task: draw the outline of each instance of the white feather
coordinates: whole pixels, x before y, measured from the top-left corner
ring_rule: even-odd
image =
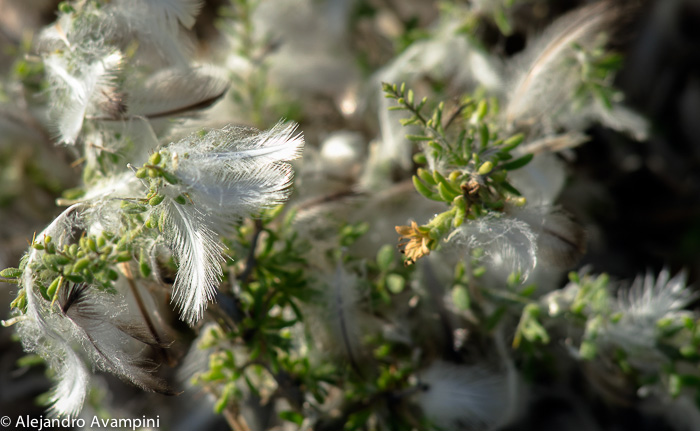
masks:
[[[362,348],[361,337],[363,333],[361,323],[364,317],[359,308],[359,302],[358,281],[356,276],[344,270],[339,264],[334,274],[329,280],[325,295],[326,318],[334,341],[340,345],[342,351],[353,367],[357,368],[362,355]]]
[[[164,232],[171,249],[174,253],[179,266],[173,289],[173,300],[181,312],[181,318],[191,325],[203,317],[204,310],[208,302],[213,299],[216,287],[222,275],[223,250],[215,233],[206,225],[204,217],[197,208],[191,205],[182,205],[169,201],[164,201],[162,210],[166,213]]]
[[[197,133],[168,146],[169,150],[182,154],[189,154],[188,158],[194,163],[214,163],[218,169],[228,168],[233,169],[238,168],[232,163],[243,162],[247,165],[256,167],[277,162],[291,161],[299,157],[303,148],[304,141],[301,134],[294,135],[297,127],[296,123],[284,123],[280,122],[270,130],[260,132],[255,129],[230,125],[218,130],[210,130],[203,136]],[[186,166],[188,162],[182,161],[181,166]]]
[[[574,11],[558,19],[530,46],[515,60],[516,67],[510,83],[508,102],[504,111],[507,124],[530,124],[545,120],[558,114],[569,105],[571,95],[577,82],[577,78],[574,71],[565,61],[573,56],[572,45],[576,43],[587,48],[592,47],[597,37],[618,14],[620,10],[611,2],[601,1]]]
[[[114,29],[114,36],[125,41],[136,39],[155,49],[160,58],[168,64],[186,68],[188,64],[188,43],[181,30],[180,25],[186,28],[191,28],[202,3],[197,0],[116,0],[111,4],[110,13],[115,24]]]
[[[490,269],[495,271],[504,276],[514,272],[520,272],[524,280],[537,265],[537,235],[529,224],[513,217],[489,215],[464,224],[450,235],[449,240],[453,240],[459,244],[465,244],[469,251],[478,248],[483,249],[485,261],[490,265]]]
[[[286,162],[299,156],[304,142],[301,135],[294,135],[296,124],[284,125],[280,123],[269,131],[255,133],[248,129],[230,126],[220,130],[212,130],[202,137],[196,134],[167,147],[170,152],[178,155],[178,164],[175,174],[182,183],[172,187],[179,193],[187,193],[199,210],[210,229],[220,233],[227,232],[232,221],[264,208],[283,202],[288,195],[293,173],[291,166]]]
[[[109,99],[109,95],[113,93],[114,81],[121,66],[122,56],[120,52],[115,50],[109,50],[90,63],[86,64],[80,69],[71,72],[69,67],[70,59],[63,54],[54,54],[49,56],[44,60],[49,78],[53,85],[54,98],[60,102],[51,109],[56,119],[61,141],[73,145],[81,130],[86,114],[105,114],[109,116],[113,115],[114,107],[119,101]],[[88,61],[82,58],[77,61]]]
[[[425,388],[416,398],[417,403],[427,418],[433,423],[446,430],[468,429],[473,430],[487,430],[492,429],[504,420],[504,411],[508,410],[509,391],[508,380],[504,375],[493,373],[479,366],[462,366],[440,361],[436,361],[420,375],[420,382]]]
[[[156,17],[156,19],[164,19],[169,29],[175,29],[178,24],[178,22],[186,28],[191,29],[195,23],[195,19],[202,5],[202,0],[147,0],[146,2],[155,14],[160,14],[161,17]]]
[[[620,320],[608,324],[602,336],[604,342],[621,347],[628,353],[630,363],[641,369],[655,371],[659,365],[668,362],[667,356],[657,349],[658,321],[665,318],[678,321],[685,316],[693,317],[691,311],[684,311],[683,308],[696,298],[696,294],[686,287],[686,274],[682,272],[670,279],[669,270],[664,268],[656,279],[650,272],[643,277],[637,277],[629,290],[620,290],[614,310],[621,314]]]
[[[228,87],[228,80],[218,71],[210,67],[198,67],[189,69],[175,68],[169,68],[158,72],[149,77],[144,83],[128,90],[129,95],[128,104],[128,114],[132,116],[161,117],[171,113],[178,113],[186,111],[188,107],[195,107],[212,103],[224,94]]]
[[[181,317],[190,324],[197,322],[202,316],[207,303],[213,298],[216,287],[221,277],[222,247],[218,242],[217,234],[224,234],[231,231],[233,222],[256,211],[283,202],[288,195],[292,177],[292,167],[286,162],[299,156],[304,142],[301,135],[294,135],[296,124],[279,124],[268,131],[260,132],[240,127],[228,126],[220,130],[212,130],[203,134],[194,134],[165,148],[178,160],[175,172],[179,182],[166,188],[165,192],[169,198],[165,201],[161,210],[166,213],[166,238],[177,259],[179,267],[174,287],[173,299],[181,311]],[[173,199],[184,193],[190,200],[183,205],[175,203]]]
[[[26,318],[20,321],[18,331],[25,351],[34,352],[41,356],[57,374],[57,384],[52,391],[50,399],[50,413],[57,416],[76,416],[81,409],[86,395],[89,378],[88,371],[80,357],[73,351],[61,329],[66,327],[49,308],[49,304],[40,297],[34,282],[37,275],[31,269],[32,264],[41,258],[41,251],[32,249],[28,257],[25,271],[22,276],[22,284],[27,300]],[[75,220],[74,212],[81,207],[79,203],[68,208],[60,215],[42,232],[36,238],[36,242],[43,242],[46,236],[50,236],[59,245],[65,240]]]

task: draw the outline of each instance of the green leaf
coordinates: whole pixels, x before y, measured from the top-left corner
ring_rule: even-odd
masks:
[[[389,291],[395,294],[401,293],[405,287],[405,279],[397,274],[389,274],[386,279],[387,287]]]
[[[524,139],[524,135],[521,133],[512,136],[504,141],[500,151],[503,151],[508,152],[512,150],[522,143]]]
[[[415,175],[412,178],[414,186],[419,193],[425,197],[432,200],[439,201],[443,200],[439,195],[433,192]]]
[[[1,271],[0,272],[0,277],[7,278],[18,278],[22,275],[23,271],[17,268],[7,268]]]
[[[528,154],[519,158],[507,163],[503,164],[501,168],[509,171],[518,169],[528,164],[533,158],[535,154]]]
[[[457,308],[462,310],[466,310],[470,308],[470,297],[466,287],[462,285],[455,285],[452,291],[452,299]]]
[[[387,244],[381,247],[377,254],[376,258],[378,267],[380,271],[385,272],[389,269],[394,260],[395,251],[395,247]]]
[[[287,421],[291,422],[299,426],[301,426],[304,420],[304,416],[300,413],[289,410],[285,411],[283,411],[279,413],[279,417],[284,420]]]

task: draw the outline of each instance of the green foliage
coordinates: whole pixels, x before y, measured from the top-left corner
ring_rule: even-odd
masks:
[[[403,126],[418,126],[422,133],[406,135],[407,139],[418,144],[421,150],[414,158],[417,162],[428,163],[427,168],[419,168],[412,178],[414,186],[419,193],[430,200],[446,203],[450,208],[437,216],[428,224],[423,227],[432,241],[427,247],[434,250],[439,240],[444,237],[454,228],[458,228],[466,221],[473,220],[494,211],[501,211],[507,200],[511,200],[517,205],[524,205],[525,201],[515,187],[508,182],[507,172],[521,168],[533,159],[531,153],[516,158],[511,153],[523,142],[524,136],[520,133],[502,139],[493,118],[498,114],[498,103],[493,99],[465,97],[445,116],[445,102],[440,102],[431,114],[426,114],[427,96],[417,103],[413,90],[407,89],[405,84],[400,85],[384,83],[382,87],[386,97],[395,100],[397,105],[388,109],[407,111],[411,114],[409,118],[400,120]],[[416,261],[409,256],[409,261]]]

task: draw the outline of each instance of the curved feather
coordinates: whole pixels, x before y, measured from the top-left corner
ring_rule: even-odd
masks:
[[[172,299],[180,310],[181,318],[191,325],[197,322],[203,315],[207,303],[213,299],[216,287],[222,275],[221,265],[224,261],[223,254],[223,248],[220,244],[216,235],[206,224],[201,213],[192,205],[181,205],[171,201],[166,201],[162,209],[165,213],[165,220],[164,231],[170,247],[174,253],[179,267],[175,281]]]

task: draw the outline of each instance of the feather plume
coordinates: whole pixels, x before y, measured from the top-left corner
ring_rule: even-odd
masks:
[[[507,206],[506,213],[511,216],[528,224],[537,238],[537,255],[540,262],[548,268],[552,265],[556,268],[568,268],[574,265],[582,257],[586,250],[586,234],[581,225],[565,212],[546,205],[540,206],[530,206],[523,208]]]
[[[113,295],[92,290],[86,284],[76,285],[72,284],[61,290],[60,305],[62,315],[72,323],[72,334],[82,345],[96,364],[102,369],[113,373],[121,378],[145,390],[168,395],[174,394],[166,383],[152,374],[156,366],[147,362],[134,360],[132,353],[127,348],[129,342],[134,340],[152,347],[162,347],[142,325],[132,323],[122,318],[123,309],[118,302],[119,298]]]
[[[420,375],[420,381],[423,389],[416,398],[417,403],[427,418],[442,429],[449,430],[461,429],[480,430],[486,430],[493,429],[506,419],[504,415],[504,402],[510,398],[508,380],[505,375],[497,374],[477,366],[462,366],[440,361],[436,361]]]
[[[54,54],[47,57],[44,62],[57,99],[61,102],[53,108],[53,113],[56,118],[58,131],[61,142],[73,145],[81,130],[85,115],[94,115],[106,117],[114,117],[123,110],[122,96],[117,91],[115,81],[122,64],[122,54],[116,50],[107,50],[93,61],[76,71],[71,71],[69,64],[69,59],[62,54]]]
[[[484,250],[484,258],[491,268],[505,276],[514,272],[520,272],[524,280],[537,265],[537,235],[529,224],[514,217],[491,215],[466,223],[450,235],[449,239],[466,245],[468,249],[480,248]]]
[[[207,303],[213,298],[216,286],[222,275],[220,265],[223,261],[222,249],[217,236],[231,231],[234,221],[267,207],[283,202],[288,195],[293,171],[287,162],[299,156],[304,142],[301,135],[294,135],[296,124],[279,124],[269,131],[259,132],[253,129],[231,126],[192,135],[178,142],[166,146],[165,150],[171,154],[178,183],[164,188],[168,198],[160,210],[165,213],[166,239],[180,266],[175,282],[173,299],[180,309],[182,318],[192,325],[202,317]],[[174,199],[185,193],[190,201],[183,204],[176,203]]]
[[[657,373],[662,365],[669,361],[668,356],[658,348],[657,339],[659,335],[658,321],[662,319],[678,321],[685,317],[693,317],[692,312],[683,309],[699,295],[686,287],[686,275],[683,271],[671,279],[668,269],[663,269],[656,278],[650,273],[636,278],[629,290],[620,290],[612,311],[620,313],[620,319],[607,325],[601,335],[601,342],[614,348],[622,348],[627,352],[630,363],[637,368],[652,373]]]
[[[293,136],[297,125],[280,123],[271,130],[257,133],[250,129],[232,126],[210,131],[202,137],[196,134],[167,147],[170,152],[178,155],[178,164],[175,174],[183,182],[175,187],[179,193],[186,192],[208,222],[210,229],[220,233],[227,232],[230,222],[264,208],[283,202],[288,195],[293,173],[291,166],[285,162],[299,157],[304,141],[300,135]]]
[[[543,35],[516,60],[518,69],[511,81],[508,103],[504,112],[507,124],[533,124],[554,115],[569,103],[576,77],[570,73],[571,68],[566,66],[565,62],[570,55],[571,46],[575,43],[585,47],[591,47],[600,33],[613,23],[620,13],[620,8],[610,1],[601,1],[574,11],[560,18],[545,31]]]
[[[334,275],[330,278],[325,295],[325,300],[330,332],[334,340],[341,344],[343,352],[354,369],[359,372],[359,363],[362,357],[361,336],[363,332],[361,326],[362,314],[359,308],[359,295],[356,275],[346,272],[339,264]]]
[[[141,116],[152,119],[178,115],[209,107],[223,96],[228,89],[229,83],[222,75],[212,68],[204,67],[190,69],[172,68],[166,69],[154,74],[142,85],[137,88],[127,90],[129,95],[127,116]]]
[[[215,233],[208,227],[204,217],[197,208],[191,205],[182,205],[172,202],[167,202],[164,207],[166,216],[164,229],[169,246],[174,253],[179,266],[173,289],[173,300],[181,311],[181,318],[190,324],[196,323],[203,315],[204,310],[208,302],[213,299],[216,287],[222,275],[221,265],[223,261],[223,249],[218,240]]]
[[[202,2],[198,0],[116,0],[111,5],[110,14],[114,24],[113,29],[114,37],[126,41],[136,39],[148,45],[169,65],[186,68],[189,62],[188,58],[189,44],[179,26],[190,29],[194,24],[196,16],[200,10]]]
[[[132,359],[136,351],[128,348],[130,343],[154,346],[158,344],[141,324],[132,323],[124,313],[124,309],[118,296],[89,289],[87,285],[66,285],[59,290],[58,310],[41,297],[35,281],[40,276],[32,271],[33,263],[41,259],[44,252],[33,249],[28,255],[26,268],[22,277],[22,285],[27,297],[27,312],[19,324],[19,333],[25,350],[35,352],[47,361],[50,367],[56,371],[58,381],[50,396],[50,414],[57,416],[76,416],[82,408],[90,378],[83,356],[75,349],[80,349],[101,369],[114,373],[123,379],[131,382],[144,389],[167,394],[171,393],[166,384],[153,376],[149,364]],[[68,208],[37,236],[37,242],[42,242],[49,235],[59,248],[69,241],[74,229],[83,227],[83,219],[88,203],[79,203]]]
[[[49,411],[53,416],[76,416],[82,407],[87,391],[89,380],[89,374],[82,360],[71,347],[61,330],[64,326],[41,297],[35,284],[36,274],[31,270],[32,264],[41,258],[42,252],[31,248],[21,282],[27,298],[27,307],[26,318],[21,321],[18,330],[24,349],[29,352],[34,352],[41,356],[57,374],[57,384],[52,391],[49,401],[51,405]],[[68,208],[38,235],[36,240],[42,243],[47,235],[59,245],[68,238],[72,226],[77,224],[76,213],[83,205],[77,204]]]

